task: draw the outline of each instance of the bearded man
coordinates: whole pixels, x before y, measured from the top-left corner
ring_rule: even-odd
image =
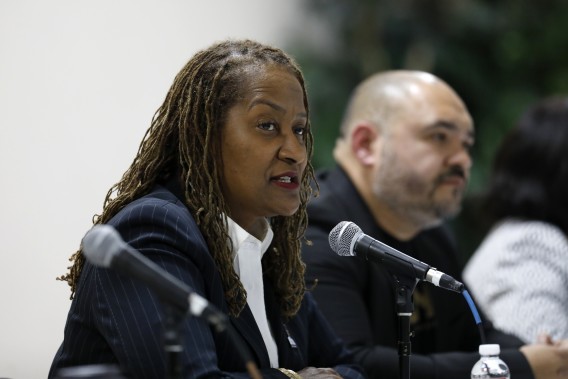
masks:
[[[352,257],[342,257],[332,251],[328,242],[328,234],[340,221],[351,221],[358,225],[364,233],[461,281],[461,269],[454,240],[443,222],[459,212],[472,164],[470,149],[474,143],[474,128],[472,118],[460,97],[442,80],[428,73],[416,71],[389,71],[376,74],[363,81],[353,92],[342,122],[334,151],[335,168],[319,173],[320,196],[311,202],[308,208],[309,224],[306,236],[312,243],[303,248],[303,257],[307,266],[306,280],[324,314],[340,337],[346,341],[371,378],[399,378],[398,332],[396,279],[389,270],[375,262]],[[413,289],[412,310],[410,321],[412,352],[410,359],[410,376],[414,379],[446,379],[469,378],[471,368],[479,358],[480,333],[465,299],[458,294],[421,282]],[[501,347],[501,358],[509,365],[513,378],[559,378],[567,363],[567,342],[526,345],[516,338],[496,330],[486,321],[484,331],[488,343],[498,343]]]

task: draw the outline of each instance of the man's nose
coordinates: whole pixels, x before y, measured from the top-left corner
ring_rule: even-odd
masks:
[[[451,155],[448,160],[448,166],[458,165],[463,168],[464,172],[468,175],[473,163],[473,161],[470,153],[468,149],[464,147],[461,147]]]

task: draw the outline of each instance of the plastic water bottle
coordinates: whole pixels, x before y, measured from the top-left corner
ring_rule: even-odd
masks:
[[[500,379],[510,379],[510,374],[509,369],[505,362],[499,358],[500,350],[500,346],[497,344],[483,344],[479,346],[479,353],[482,357],[474,365],[471,371],[471,379],[483,379],[487,378]]]

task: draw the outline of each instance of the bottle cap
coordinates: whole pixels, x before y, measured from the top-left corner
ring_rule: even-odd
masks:
[[[500,353],[500,345],[498,344],[481,344],[483,345],[479,345],[479,354],[484,356],[491,355],[499,355]]]

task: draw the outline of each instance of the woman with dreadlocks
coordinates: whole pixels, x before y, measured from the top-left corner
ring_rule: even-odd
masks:
[[[281,50],[248,40],[221,42],[197,53],[177,75],[162,105],[157,111],[132,163],[119,182],[108,191],[102,213],[94,218],[94,224],[106,224],[115,228],[125,242],[191,288],[228,316],[235,335],[250,352],[254,364],[264,378],[361,378],[362,374],[341,342],[333,334],[304,287],[304,265],[300,257],[300,246],[307,223],[306,206],[311,193],[310,184],[314,178],[310,159],[313,145],[308,116],[308,101],[303,77],[297,65]],[[167,359],[162,342],[165,316],[160,299],[142,283],[109,269],[97,267],[86,260],[81,249],[71,257],[72,265],[68,273],[59,279],[69,282],[73,299],[64,332],[64,340],[55,357],[50,374],[52,378],[62,367],[108,364],[118,365],[123,374],[135,378],[165,378]],[[225,333],[218,333],[201,318],[188,316],[181,322],[179,335],[184,348],[179,358],[184,377],[248,377],[250,372],[231,338]]]

